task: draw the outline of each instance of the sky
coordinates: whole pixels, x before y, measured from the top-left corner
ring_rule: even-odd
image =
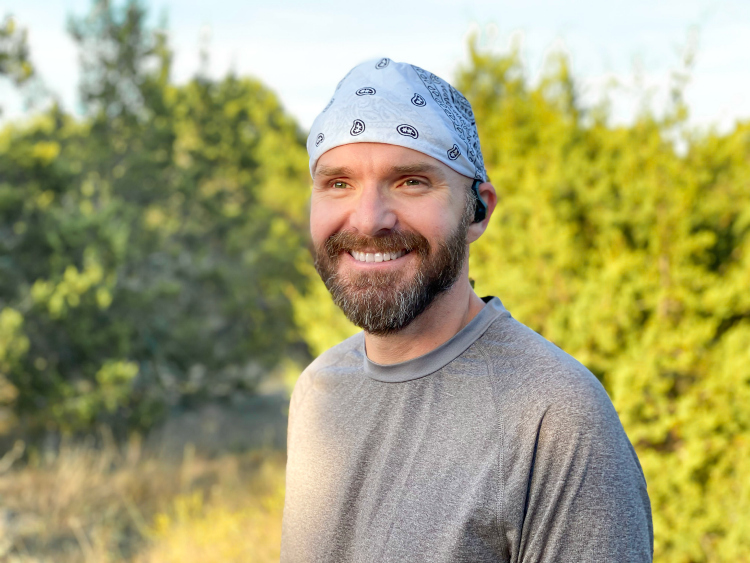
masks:
[[[665,106],[671,72],[680,68],[681,58],[692,31],[697,39],[697,56],[686,92],[693,127],[730,130],[736,121],[750,119],[750,0],[569,0],[565,2],[546,0],[381,0],[366,2],[335,0],[275,0],[143,0],[154,23],[166,19],[171,45],[175,52],[173,78],[178,82],[186,81],[198,71],[201,40],[210,47],[209,74],[218,78],[230,71],[259,78],[278,94],[286,108],[306,130],[331,96],[336,85],[351,67],[367,59],[385,57],[415,64],[451,81],[459,65],[467,63],[467,39],[477,33],[482,47],[498,53],[507,52],[512,41],[519,41],[530,80],[537,80],[548,54],[561,49],[568,54],[584,103],[596,103],[613,80],[620,85],[612,94],[613,121],[626,123],[632,120],[646,94],[657,112]],[[68,110],[77,111],[78,60],[76,47],[65,30],[68,17],[87,13],[91,0],[0,0],[0,16],[12,14],[19,25],[28,29],[32,59],[47,87],[57,93]],[[0,103],[5,121],[24,116],[22,100],[8,82],[0,82]]]

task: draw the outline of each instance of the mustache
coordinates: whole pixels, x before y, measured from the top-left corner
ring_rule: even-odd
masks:
[[[357,234],[349,231],[342,231],[329,236],[324,245],[325,252],[329,259],[334,260],[343,252],[367,250],[373,249],[379,252],[397,252],[403,250],[408,252],[415,251],[423,257],[429,255],[430,245],[425,237],[417,233],[409,231],[394,231],[384,235],[375,237]]]

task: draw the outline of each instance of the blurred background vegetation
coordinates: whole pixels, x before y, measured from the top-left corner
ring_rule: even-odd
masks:
[[[181,85],[170,80],[171,53],[165,30],[147,26],[144,9],[134,1],[119,7],[97,0],[88,16],[68,22],[80,49],[82,114],[65,113],[36,76],[23,31],[8,17],[0,24],[0,76],[15,83],[38,109],[24,121],[5,124],[0,131],[0,560],[23,562],[277,561],[283,482],[286,395],[297,374],[311,358],[355,331],[333,305],[309,262],[306,220],[309,182],[304,133],[270,90],[254,79],[230,75],[216,81],[199,69],[193,80]],[[471,274],[481,295],[498,295],[515,316],[575,356],[599,377],[612,398],[646,471],[655,522],[656,562],[750,561],[750,121],[722,134],[690,130],[683,95],[693,52],[686,50],[682,67],[674,72],[671,105],[659,116],[646,105],[632,125],[611,126],[606,99],[593,108],[581,105],[565,56],[550,55],[542,79],[532,85],[517,49],[500,55],[483,51],[471,40],[469,61],[451,78],[474,106],[489,174],[501,200],[486,235],[472,247]]]

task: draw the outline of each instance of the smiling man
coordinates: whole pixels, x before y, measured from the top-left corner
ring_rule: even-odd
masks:
[[[486,176],[471,107],[464,97],[446,82],[418,67],[382,59],[359,64],[340,82],[330,103],[314,122],[308,142],[312,178],[311,229],[316,268],[339,308],[364,331],[322,354],[302,373],[292,396],[289,421],[287,483],[281,562],[651,562],[653,541],[649,501],[641,468],[605,390],[589,371],[551,343],[513,319],[497,297],[478,297],[468,281],[468,246],[484,233],[498,200]]]

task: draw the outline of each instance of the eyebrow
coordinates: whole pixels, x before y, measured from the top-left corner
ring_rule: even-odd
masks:
[[[444,175],[442,170],[437,166],[427,163],[416,163],[405,165],[395,166],[391,168],[391,172],[399,174],[417,174],[428,173],[437,175],[442,178]]]
[[[345,176],[351,176],[355,174],[352,169],[348,167],[344,166],[317,166],[314,175],[316,178],[320,176],[324,177]]]
[[[444,177],[443,171],[437,166],[427,163],[414,163],[416,164],[399,165],[391,167],[389,171],[393,174],[418,174],[429,173]],[[315,172],[315,177],[353,176],[354,172],[351,168],[344,166],[324,166],[318,166]]]

